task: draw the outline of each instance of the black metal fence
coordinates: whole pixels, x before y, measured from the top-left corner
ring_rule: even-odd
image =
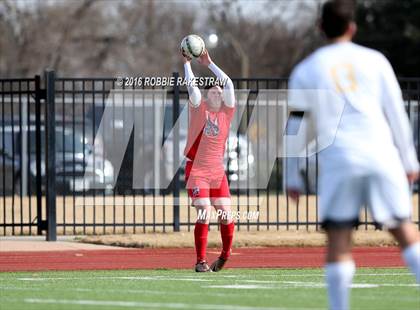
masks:
[[[144,86],[126,85],[115,78],[56,78],[53,72],[46,72],[43,80],[38,76],[32,79],[0,79],[1,110],[0,143],[0,226],[2,235],[24,235],[41,234],[45,231],[49,240],[55,240],[57,234],[99,234],[191,230],[197,218],[184,189],[184,172],[182,167],[173,174],[173,166],[182,155],[179,143],[175,143],[166,157],[158,157],[162,163],[163,171],[155,171],[151,163],[145,162],[140,169],[147,179],[156,180],[158,174],[160,179],[172,180],[167,189],[133,189],[133,180],[135,144],[141,144],[140,152],[156,152],[156,145],[169,138],[169,133],[182,113],[187,101],[187,90],[176,86],[166,89],[166,97],[152,97],[147,100],[143,97],[139,104],[145,106],[150,105],[150,114],[143,114],[142,124],[134,129],[124,127],[124,120],[131,115],[113,119],[111,126],[112,134],[98,138],[97,134],[107,105],[115,106],[112,90],[119,88],[144,89]],[[250,126],[250,117],[253,106],[259,103],[258,93],[262,89],[287,89],[287,79],[281,78],[265,79],[234,79],[235,88],[251,90],[245,102],[245,113],[237,116],[237,131],[232,132],[227,143],[227,172],[232,191],[233,210],[258,216],[254,218],[240,218],[237,222],[237,230],[303,229],[316,231],[319,227],[317,199],[317,157],[305,158],[302,172],[307,181],[307,191],[298,204],[293,203],[284,193],[284,169],[285,163],[279,153],[272,170],[268,155],[271,146],[264,133],[271,131],[282,134],[278,124],[266,122],[261,126]],[[419,116],[420,78],[400,78],[407,109],[414,131],[414,136],[419,153]],[[105,146],[113,146],[121,131],[125,131],[122,136],[129,136],[120,169],[114,167]],[[269,177],[267,188],[253,189],[248,185],[256,180],[259,176],[268,173]],[[415,185],[413,220],[419,223],[420,203]],[[186,139],[186,132],[178,128],[172,138],[178,142]],[[155,109],[164,109],[163,124],[153,117]],[[366,211],[362,216],[365,229],[374,227]],[[133,100],[127,100],[123,105],[123,110],[129,114]],[[213,221],[211,225],[217,227],[217,222]]]

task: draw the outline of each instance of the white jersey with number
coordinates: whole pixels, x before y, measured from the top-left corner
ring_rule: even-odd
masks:
[[[291,76],[289,89],[328,90],[341,99],[329,102],[319,110],[310,98],[298,102],[290,101],[295,109],[317,114],[315,125],[318,137],[333,136],[332,144],[319,152],[321,219],[346,220],[356,216],[358,209],[351,212],[343,212],[343,207],[335,204],[346,204],[346,200],[351,200],[352,208],[365,203],[377,205],[383,203],[380,196],[385,194],[390,204],[408,204],[408,185],[405,173],[418,171],[419,167],[408,117],[405,111],[400,88],[391,66],[385,57],[377,51],[349,42],[342,42],[328,45],[319,49],[299,64],[294,70]],[[408,205],[401,209],[395,205],[387,208],[391,210],[372,214],[377,221],[385,221],[391,218],[407,217],[410,209]],[[330,121],[337,117],[337,110],[341,110],[338,122]],[[377,182],[382,183],[373,189],[369,188]],[[337,109],[337,104],[342,106]]]

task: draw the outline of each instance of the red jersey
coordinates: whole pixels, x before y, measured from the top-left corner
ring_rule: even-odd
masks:
[[[234,115],[235,107],[230,108],[223,104],[221,108],[218,112],[210,112],[204,99],[197,108],[189,106],[189,127],[187,143],[184,154],[188,159],[195,161],[191,173],[194,175],[213,175],[216,173],[224,173],[223,161],[226,141],[229,134],[230,123]]]

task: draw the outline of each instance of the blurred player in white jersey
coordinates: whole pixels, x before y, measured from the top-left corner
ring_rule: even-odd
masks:
[[[400,88],[392,68],[386,58],[380,52],[357,45],[351,42],[356,30],[354,19],[354,2],[347,0],[337,0],[324,3],[320,25],[321,29],[329,41],[328,45],[320,48],[295,67],[290,79],[289,89],[314,89],[334,92],[344,103],[337,126],[328,126],[330,119],[336,117],[331,111],[336,111],[333,100],[327,103],[328,111],[317,115],[314,126],[317,137],[334,133],[333,143],[319,153],[320,175],[319,174],[320,214],[323,227],[326,231],[328,240],[328,248],[326,260],[326,276],[330,310],[345,310],[349,308],[349,290],[355,270],[355,266],[351,253],[351,238],[352,230],[358,223],[360,210],[363,205],[368,205],[374,221],[384,225],[400,244],[404,260],[420,284],[420,235],[415,225],[410,222],[412,206],[410,188],[410,184],[418,179],[419,167],[409,121],[405,111]],[[297,102],[290,98],[292,109],[303,111],[311,118],[314,107],[309,100]],[[295,178],[291,178],[288,187],[288,194],[296,200],[302,190]]]

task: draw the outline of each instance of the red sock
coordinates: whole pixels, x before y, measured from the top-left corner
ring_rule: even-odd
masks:
[[[207,245],[208,229],[209,224],[198,223],[198,221],[195,225],[194,233],[195,241],[195,246],[197,257],[197,262],[201,261],[206,259],[206,249]]]
[[[220,229],[223,247],[222,253],[221,253],[220,257],[227,260],[230,255],[232,245],[234,230],[234,222],[229,223],[231,224],[221,224],[221,228]]]

